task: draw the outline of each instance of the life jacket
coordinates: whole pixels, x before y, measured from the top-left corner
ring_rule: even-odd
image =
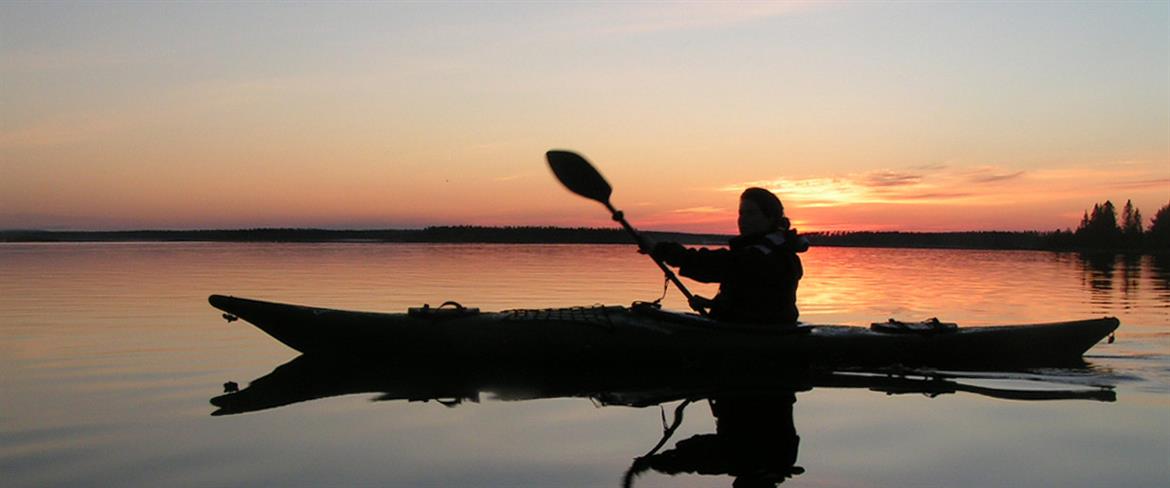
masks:
[[[721,320],[736,322],[769,323],[792,325],[798,322],[799,312],[796,303],[796,294],[799,282],[803,275],[803,266],[798,254],[807,250],[809,245],[806,239],[791,231],[778,231],[760,236],[744,236],[731,239],[729,243],[729,254],[725,263],[727,267],[720,282],[720,290],[714,301],[711,317]]]

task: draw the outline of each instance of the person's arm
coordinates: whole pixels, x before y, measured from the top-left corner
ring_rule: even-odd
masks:
[[[679,274],[697,281],[709,283],[722,281],[731,263],[730,251],[726,249],[689,249],[675,242],[660,242],[653,247],[652,255],[668,264],[679,268]]]

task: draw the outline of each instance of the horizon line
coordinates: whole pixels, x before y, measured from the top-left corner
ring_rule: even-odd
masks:
[[[337,232],[417,232],[432,229],[452,229],[456,228],[498,230],[526,230],[530,229],[602,231],[623,232],[621,227],[562,226],[526,225],[461,225],[434,225],[419,227],[340,228],[320,227],[282,227],[190,228],[137,228],[96,230],[92,229],[68,229],[14,228],[0,229],[0,233],[38,232],[43,233],[79,233],[90,234],[113,233],[179,233],[214,232],[294,231]],[[802,235],[827,234],[874,233],[929,234],[945,234],[1010,233],[1015,234],[1073,232],[1071,228],[1046,230],[895,230],[821,230],[798,233]],[[716,236],[734,236],[737,234],[714,232],[697,232],[676,230],[636,229],[640,232],[650,233]]]

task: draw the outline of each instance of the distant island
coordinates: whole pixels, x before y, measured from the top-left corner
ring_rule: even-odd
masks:
[[[436,226],[420,229],[342,230],[290,228],[268,228],[224,230],[53,231],[49,230],[0,230],[0,242],[272,242],[295,243],[348,242],[422,243],[597,244],[632,244],[634,240],[620,228],[575,228],[540,226]],[[1112,203],[1107,201],[1086,212],[1077,230],[1035,231],[906,232],[860,231],[811,232],[803,234],[813,246],[842,247],[915,248],[1133,252],[1170,252],[1170,204],[1158,211],[1147,230],[1142,224],[1140,212],[1127,203],[1120,224]],[[647,231],[647,235],[658,241],[672,241],[693,245],[723,245],[730,235]]]

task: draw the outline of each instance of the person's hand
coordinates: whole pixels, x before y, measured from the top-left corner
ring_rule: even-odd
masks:
[[[638,252],[641,254],[651,254],[655,247],[657,242],[645,234],[637,234],[637,242],[639,246]]]
[[[663,241],[654,243],[648,254],[657,260],[665,262],[673,266],[679,266],[681,262],[677,261],[686,253],[686,248],[677,242],[667,241]]]
[[[709,310],[714,304],[714,300],[710,299],[697,295],[693,295],[689,301],[690,306],[695,309]]]

